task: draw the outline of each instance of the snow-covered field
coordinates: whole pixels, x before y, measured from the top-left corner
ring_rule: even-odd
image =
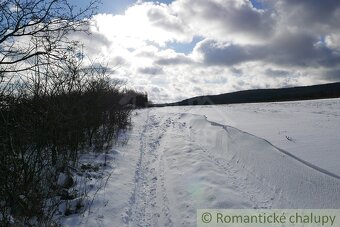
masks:
[[[171,107],[145,109],[136,112],[133,117],[133,129],[126,134],[128,141],[125,146],[116,146],[108,156],[108,166],[105,170],[107,178],[104,187],[97,191],[90,210],[81,215],[72,215],[62,220],[64,226],[196,226],[196,209],[217,208],[221,209],[236,208],[340,208],[340,99],[276,103],[226,105],[222,106]]]

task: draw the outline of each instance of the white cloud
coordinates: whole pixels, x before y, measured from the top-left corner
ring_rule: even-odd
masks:
[[[145,41],[153,42],[161,46],[164,46],[166,42],[174,41],[181,42],[189,42],[193,39],[191,33],[182,21],[174,15],[171,9],[167,5],[148,2],[134,5],[127,9],[123,15],[99,14],[94,16],[92,20],[93,24],[92,32],[102,34],[109,40],[120,43],[123,46],[127,48],[138,48],[144,45]]]
[[[336,0],[326,0],[321,5],[319,0],[280,0],[276,1],[262,0],[266,9],[255,9],[249,0],[175,0],[170,5],[140,1],[126,10],[123,15],[98,14],[92,18],[92,37],[83,36],[77,37],[85,43],[87,54],[93,59],[103,59],[113,66],[120,65],[114,76],[126,80],[128,85],[140,90],[146,90],[154,102],[170,102],[193,96],[208,94],[214,94],[254,88],[279,87],[298,85],[307,85],[339,80],[340,64],[340,2]],[[179,53],[169,47],[171,43],[189,44],[195,36],[201,38],[190,54]]]
[[[221,41],[230,41],[234,43],[240,43],[245,44],[262,42],[273,34],[275,29],[275,19],[273,14],[264,10],[259,10],[253,7],[251,3],[247,0],[176,0],[171,6],[183,21],[191,27],[196,33],[198,35],[208,38]]]
[[[340,33],[332,33],[328,34],[325,38],[325,42],[328,47],[337,51],[340,51]]]

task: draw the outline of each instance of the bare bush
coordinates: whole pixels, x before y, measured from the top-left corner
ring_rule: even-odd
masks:
[[[30,218],[38,216],[43,218],[44,201],[48,198],[53,198],[58,195],[56,180],[60,172],[66,172],[69,165],[76,165],[80,151],[91,150],[98,152],[107,150],[117,136],[119,131],[129,126],[131,109],[119,102],[126,95],[126,91],[122,92],[116,81],[111,81],[109,77],[90,73],[86,70],[80,70],[74,77],[74,83],[80,83],[79,86],[70,86],[69,82],[60,84],[58,80],[41,85],[38,90],[35,83],[28,82],[16,86],[16,95],[7,96],[5,108],[0,109],[2,114],[0,139],[2,156],[0,165],[1,169],[1,182],[5,182],[0,188],[0,195],[6,202],[2,208],[4,217],[9,212],[12,216]],[[25,197],[25,204],[21,199]],[[41,93],[40,89],[46,91]]]
[[[119,130],[127,128],[130,123],[131,106],[144,106],[147,101],[147,94],[122,89],[119,81],[111,79],[106,67],[96,65],[84,67],[79,52],[80,44],[67,38],[71,32],[87,31],[87,20],[95,6],[95,2],[91,2],[88,7],[82,10],[78,10],[69,4],[67,0],[6,0],[0,2],[0,155],[0,226],[50,226],[57,225],[53,218],[62,199],[67,199],[64,186],[58,185],[58,178],[61,173],[68,175],[70,169],[77,165],[77,161],[81,152],[90,151],[102,152],[109,148],[118,134]],[[68,187],[73,184],[71,179]]]

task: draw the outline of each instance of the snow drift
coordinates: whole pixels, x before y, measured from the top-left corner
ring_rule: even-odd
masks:
[[[137,111],[133,118],[133,129],[125,135],[128,140],[126,146],[116,146],[113,152],[114,162],[108,162],[109,179],[105,188],[97,192],[90,211],[80,216],[72,215],[62,220],[65,226],[156,226],[196,226],[196,209],[232,209],[305,208],[315,209],[328,208],[340,209],[340,180],[336,172],[331,172],[309,161],[305,152],[299,156],[289,150],[282,150],[266,140],[221,122],[215,123],[206,119],[203,108],[193,109],[189,113],[188,109],[177,107],[151,108]],[[256,125],[253,120],[259,117],[258,113],[244,115],[240,112],[238,122],[251,120],[252,128]],[[288,110],[304,109],[304,104],[278,104],[274,110],[280,108]],[[334,127],[328,132],[324,129],[318,133],[321,139],[338,128]],[[339,109],[334,109],[335,114],[330,118],[335,126]],[[319,158],[329,159],[327,152],[318,154]],[[245,107],[257,110],[260,104]],[[281,122],[271,125],[273,132]],[[293,138],[304,139],[301,133]],[[266,116],[273,116],[273,112],[266,112]],[[313,119],[315,115],[309,115],[308,120]],[[335,142],[329,144],[335,149]],[[268,122],[276,123],[272,118]],[[262,123],[257,123],[257,127],[261,127]],[[270,132],[267,124],[266,133]],[[316,127],[315,123],[308,128]]]

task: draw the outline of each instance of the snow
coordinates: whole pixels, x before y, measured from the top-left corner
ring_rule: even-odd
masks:
[[[340,176],[340,138],[339,134],[340,130],[340,99],[328,99],[324,100],[316,100],[291,102],[269,103],[238,104],[232,105],[204,106],[172,107],[161,109],[165,112],[178,113],[184,112],[203,115],[207,116],[208,120],[222,124],[232,126],[236,128],[265,139],[269,141],[274,145],[320,167]]]
[[[104,187],[88,189],[88,193],[94,196],[90,209],[80,215],[75,214],[62,218],[62,225],[68,226],[196,226],[196,209],[212,208],[221,209],[244,208],[340,208],[340,170],[338,164],[340,159],[338,134],[340,134],[339,120],[340,112],[340,99],[333,100],[216,106],[177,107],[155,108],[140,110],[132,117],[134,128],[126,134],[127,141],[125,145],[117,145],[107,156],[107,165],[103,173],[105,183]],[[99,156],[92,161],[100,164],[104,160]]]

